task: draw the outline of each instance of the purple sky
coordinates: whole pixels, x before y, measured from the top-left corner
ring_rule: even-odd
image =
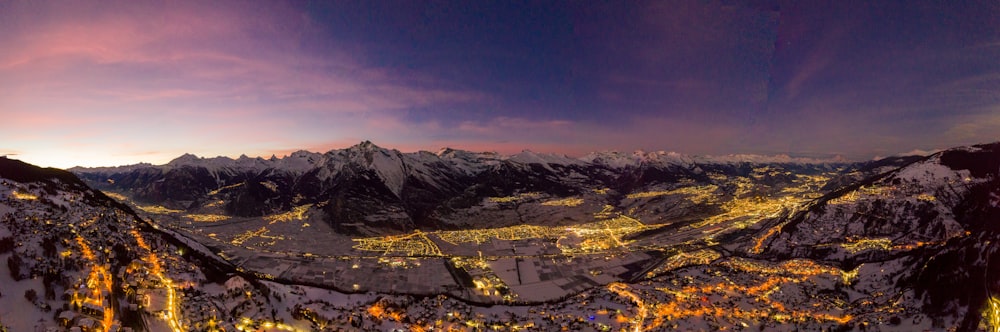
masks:
[[[692,154],[759,153],[861,159],[919,149],[925,150],[1000,140],[1000,2],[840,1],[818,4],[795,1],[745,5],[743,1],[629,2],[554,1],[504,2],[338,1],[334,2],[210,1],[0,1],[0,153],[44,166],[115,165],[141,162],[163,163],[186,152],[204,156],[280,156],[299,149],[325,151],[367,141],[404,151],[435,150],[445,146],[480,151],[516,152],[523,149],[577,155],[596,150],[666,150]]]

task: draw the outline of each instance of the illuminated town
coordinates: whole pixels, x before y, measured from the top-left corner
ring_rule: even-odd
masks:
[[[4,180],[1,196],[5,212],[0,236],[6,267],[0,301],[17,305],[34,318],[26,325],[10,325],[9,316],[0,317],[4,327],[42,327],[55,331],[339,331],[368,330],[439,331],[628,331],[762,329],[929,329],[955,324],[923,311],[920,300],[928,290],[918,287],[889,288],[912,277],[903,272],[915,255],[976,236],[967,228],[892,236],[896,230],[860,229],[839,216],[848,213],[883,221],[888,212],[875,209],[872,202],[891,200],[921,208],[893,212],[898,219],[948,223],[947,215],[909,216],[957,199],[967,187],[990,180],[943,168],[934,159],[867,184],[831,193],[823,185],[844,171],[838,168],[798,175],[770,166],[757,167],[740,177],[709,173],[710,184],[696,181],[656,184],[625,193],[602,186],[586,187],[577,195],[559,196],[541,191],[516,192],[505,196],[485,196],[467,209],[485,215],[566,216],[564,222],[511,224],[465,229],[419,229],[374,236],[342,235],[320,217],[327,203],[302,203],[258,218],[223,214],[228,190],[238,190],[246,185],[228,185],[209,192],[199,207],[186,209],[136,202],[125,193],[108,191],[104,202],[93,193]],[[978,328],[997,327],[997,301],[989,296],[982,307]]]

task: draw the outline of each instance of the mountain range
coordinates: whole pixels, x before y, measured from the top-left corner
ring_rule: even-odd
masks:
[[[890,167],[897,167],[920,158],[916,156],[896,157],[871,162],[849,163],[842,160],[819,160],[781,156],[734,155],[717,157],[688,156],[670,152],[592,153],[580,158],[526,151],[508,156],[491,153],[479,153],[446,148],[434,153],[428,152],[402,153],[364,141],[349,148],[320,153],[297,151],[283,158],[202,158],[186,154],[162,165],[141,164],[121,167],[75,168],[69,169],[94,188],[121,193],[139,202],[197,213],[216,213],[239,217],[256,217],[285,212],[308,203],[320,208],[324,220],[340,232],[354,235],[405,232],[415,229],[452,229],[468,227],[470,209],[481,210],[485,199],[529,194],[552,199],[584,195],[605,190],[610,193],[605,203],[618,207],[622,199],[632,193],[673,189],[698,184],[723,185],[715,194],[724,199],[735,197],[737,188],[726,180],[738,177],[754,180],[761,195],[779,191],[793,183],[797,175],[838,174],[829,186],[842,185]],[[513,219],[506,215],[490,216],[476,211],[482,225],[547,224],[571,223],[579,220],[563,220],[567,214],[528,213]],[[589,211],[602,209],[601,205],[577,207]],[[750,175],[766,166],[766,174]]]

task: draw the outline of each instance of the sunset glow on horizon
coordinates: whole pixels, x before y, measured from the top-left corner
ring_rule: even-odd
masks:
[[[186,152],[202,156],[282,156],[301,149],[319,152],[348,147],[364,140],[406,152],[444,148],[515,153],[525,149],[578,156],[591,151],[663,150],[691,154],[755,153],[863,159],[920,149],[928,150],[1000,140],[1000,3],[986,2],[958,5],[925,2],[838,3],[827,5],[783,2],[767,7],[708,1],[604,3],[578,2],[284,2],[14,1],[0,3],[0,130],[0,153],[45,167],[108,166],[148,162],[160,165]]]

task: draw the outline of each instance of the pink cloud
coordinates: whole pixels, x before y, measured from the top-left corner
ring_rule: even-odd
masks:
[[[438,89],[434,79],[405,72],[392,72],[363,65],[364,51],[346,44],[343,51],[315,53],[303,47],[315,42],[317,25],[295,9],[276,3],[172,2],[159,5],[126,1],[114,3],[64,3],[16,2],[0,13],[0,45],[6,46],[0,54],[0,140],[19,151],[36,151],[44,162],[61,163],[76,160],[94,165],[102,160],[80,154],[117,154],[108,163],[158,161],[187,152],[214,154],[249,154],[288,147],[293,150],[337,142],[353,142],[377,133],[397,132],[412,135],[417,131],[402,120],[402,109],[447,103],[460,103],[485,98],[484,94],[454,89]],[[160,153],[155,156],[133,153],[114,142],[129,141]],[[83,138],[87,147],[73,146],[66,141]],[[59,161],[58,153],[80,157]],[[429,123],[420,127],[434,129]]]
[[[789,99],[793,99],[799,95],[804,85],[811,83],[817,75],[822,73],[830,64],[835,55],[833,54],[831,49],[820,47],[822,48],[812,51],[801,65],[800,65],[786,84],[787,94]],[[827,40],[832,41],[829,37]]]
[[[573,122],[564,120],[549,120],[535,121],[522,118],[502,117],[498,117],[485,121],[466,121],[459,124],[458,130],[472,134],[487,135],[507,134],[513,131],[564,131],[573,125]]]
[[[366,67],[355,61],[356,54],[332,54],[316,55],[300,47],[313,24],[293,10],[276,3],[234,6],[229,8],[200,3],[172,3],[157,9],[125,1],[110,11],[80,3],[45,8],[46,16],[17,15],[17,22],[1,27],[10,33],[3,44],[18,46],[0,56],[0,73],[19,76],[45,82],[40,86],[33,84],[31,90],[20,88],[21,94],[39,94],[59,88],[83,88],[89,98],[102,100],[141,101],[156,99],[204,99],[238,101],[253,101],[267,98],[314,104],[328,112],[377,110],[425,105],[440,102],[463,102],[483,97],[475,93],[399,85],[394,77],[380,70]],[[92,73],[82,74],[84,70],[98,71],[104,84],[94,85]],[[339,68],[337,73],[326,72],[323,68]],[[129,12],[128,17],[115,12]]]
[[[180,3],[175,3],[162,8],[143,7],[132,3],[122,2],[113,10],[105,10],[95,3],[65,3],[57,5],[53,3],[20,3],[21,6],[50,7],[36,10],[11,9],[19,15],[9,18],[16,23],[7,27],[12,33],[7,41],[20,46],[3,57],[1,68],[9,68],[29,65],[36,61],[61,57],[81,57],[97,63],[113,63],[159,61],[172,58],[176,46],[180,46],[192,39],[209,40],[230,35],[240,26],[235,24],[233,15],[222,11],[214,13],[211,18],[201,15],[192,15],[199,9]],[[125,16],[123,12],[132,12]]]

